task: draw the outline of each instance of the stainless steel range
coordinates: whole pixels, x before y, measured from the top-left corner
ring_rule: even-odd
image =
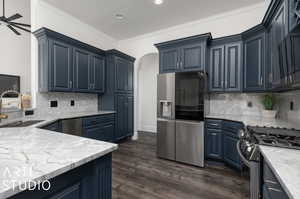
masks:
[[[296,149],[300,150],[300,130],[282,128],[264,127],[252,126],[248,126],[246,130],[240,132],[240,140],[237,145],[238,151],[240,155],[242,160],[250,169],[250,192],[251,190],[250,199],[260,199],[260,156],[259,145],[264,145],[268,146],[285,148]]]

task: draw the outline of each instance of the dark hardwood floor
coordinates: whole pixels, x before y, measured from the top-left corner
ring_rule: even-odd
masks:
[[[246,178],[241,177],[240,173],[224,166],[207,165],[204,169],[156,158],[156,139],[155,134],[147,133],[139,133],[139,141],[134,141],[128,140],[119,145],[119,150],[113,153],[113,199],[249,199],[249,182]]]

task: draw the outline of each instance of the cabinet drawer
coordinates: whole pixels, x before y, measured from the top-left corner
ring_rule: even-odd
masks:
[[[221,129],[222,125],[222,120],[215,120],[209,119],[205,121],[206,128],[215,129]]]
[[[101,124],[106,123],[114,123],[114,118],[115,120],[114,114],[110,114],[106,115],[96,116],[85,118],[83,118],[83,127],[85,128]]]
[[[223,126],[223,129],[227,132],[225,133],[231,134],[236,137],[237,137],[240,130],[244,128],[244,125],[241,123],[237,122],[223,121],[222,128]]]

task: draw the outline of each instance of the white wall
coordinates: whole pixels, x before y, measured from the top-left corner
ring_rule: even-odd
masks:
[[[0,69],[0,74],[4,74],[17,75],[21,77],[21,93],[30,92],[30,62],[31,64],[30,55],[30,49],[31,45],[30,40],[30,34],[21,30],[16,29],[23,35],[19,36],[15,35],[10,29],[6,27],[2,24],[0,27],[0,58],[1,62]],[[6,2],[6,16],[8,17],[14,14],[19,13],[24,17],[16,21],[17,22],[30,24],[30,0],[10,0]],[[1,5],[0,12],[2,17],[2,0]]]
[[[154,53],[158,52],[154,45],[154,44],[171,40],[177,39],[208,32],[211,32],[214,38],[224,36],[240,33],[260,23],[267,9],[269,2],[267,2],[225,13],[197,21],[173,27],[159,31],[137,37],[121,41],[118,42],[118,48],[124,52],[129,54],[137,58],[135,65],[135,106],[135,132],[137,131],[138,121],[139,114],[137,98],[139,89],[137,80],[138,78],[138,69],[142,57],[147,54]],[[143,112],[140,114],[149,114],[153,115],[153,111],[156,111],[153,108],[152,112]],[[140,116],[143,118],[146,116]]]
[[[157,75],[159,72],[159,57],[157,53],[152,54],[148,54],[141,58],[140,65],[138,73],[138,82],[139,88],[137,103],[138,101],[138,112],[139,110],[138,119],[138,131],[156,132],[156,112],[157,96]]]
[[[42,27],[46,27],[50,29],[68,36],[83,42],[104,50],[111,49],[115,48],[117,41],[111,37],[103,33],[89,25],[66,13],[41,0],[31,0],[31,9],[32,29],[33,31],[37,30]],[[37,93],[38,87],[38,61],[37,40],[33,35],[31,41],[32,49],[32,53],[31,57],[32,61],[32,78],[31,82],[33,99],[33,103],[34,107],[38,107],[36,99],[42,100],[47,100],[46,96],[42,97],[36,97],[41,93]],[[73,97],[62,95],[66,97],[65,101]],[[43,101],[39,104],[45,104]]]

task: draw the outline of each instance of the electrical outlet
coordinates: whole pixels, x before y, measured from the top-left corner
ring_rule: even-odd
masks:
[[[75,101],[73,100],[71,100],[70,104],[71,106],[75,106]]]
[[[293,111],[294,109],[294,102],[292,100],[290,103],[290,111]]]
[[[58,107],[58,101],[50,101],[50,106],[51,108]]]
[[[253,107],[253,103],[252,102],[248,102],[247,105],[248,108],[252,108]]]

